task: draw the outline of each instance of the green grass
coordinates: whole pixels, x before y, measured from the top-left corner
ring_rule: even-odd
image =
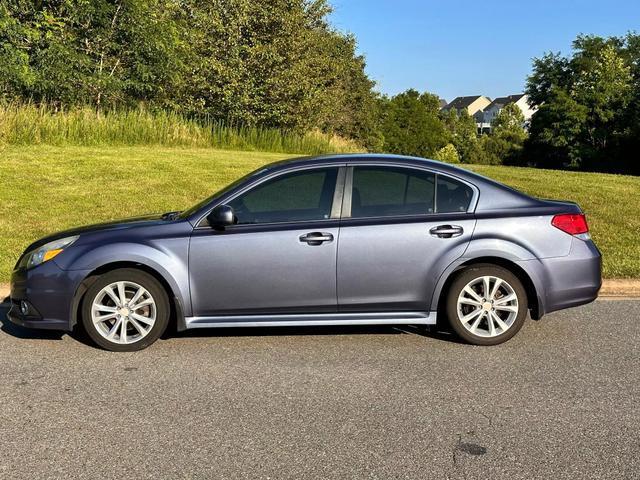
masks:
[[[270,128],[227,126],[220,122],[194,121],[173,113],[161,111],[151,113],[143,109],[105,112],[98,113],[90,108],[76,108],[57,112],[46,106],[16,104],[0,105],[0,145],[29,145],[88,146],[157,145],[227,149],[232,150],[311,154],[363,151],[356,143],[339,137],[318,132],[299,133]]]
[[[149,147],[62,147],[37,145],[0,147],[0,282],[8,281],[9,273],[18,256],[29,243],[43,235],[74,226],[152,212],[160,212],[185,208],[260,165],[291,156],[282,154],[217,150],[201,148]],[[472,166],[472,169],[534,195],[542,197],[577,201],[587,212],[593,237],[604,254],[604,273],[606,277],[640,277],[640,178],[626,176],[563,172],[506,167]]]

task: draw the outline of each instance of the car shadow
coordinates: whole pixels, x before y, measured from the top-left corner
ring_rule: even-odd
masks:
[[[42,340],[61,340],[67,335],[86,345],[95,346],[81,329],[77,328],[72,332],[68,332],[55,330],[25,328],[8,321],[7,314],[11,306],[6,298],[0,305],[0,330],[4,333],[19,339]]]
[[[417,335],[453,343],[464,343],[448,329],[437,326],[411,325],[358,325],[356,326],[309,326],[255,327],[246,328],[241,327],[208,328],[188,330],[181,332],[173,331],[164,335],[162,339],[181,338],[228,337],[246,337],[301,336],[364,335]]]
[[[357,326],[318,326],[252,327],[248,328],[234,327],[196,329],[179,332],[174,329],[169,328],[162,337],[163,341],[175,338],[233,337],[312,336],[349,335],[393,335],[412,334],[454,343],[462,343],[449,329],[436,326],[408,325],[359,325]],[[4,333],[19,339],[44,340],[61,340],[67,335],[81,343],[97,348],[86,334],[83,329],[77,327],[71,332],[26,328],[14,324],[6,318],[10,307],[9,302],[2,302],[0,306],[0,330]]]

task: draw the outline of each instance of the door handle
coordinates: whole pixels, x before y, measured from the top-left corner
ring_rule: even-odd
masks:
[[[442,225],[431,228],[429,231],[431,235],[441,238],[449,238],[456,237],[462,235],[464,230],[461,226],[451,225]]]
[[[299,237],[299,240],[313,246],[320,245],[324,242],[331,242],[334,238],[332,234],[323,232],[310,232]]]

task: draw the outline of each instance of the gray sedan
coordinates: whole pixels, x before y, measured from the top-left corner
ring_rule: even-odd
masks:
[[[594,301],[601,284],[601,256],[590,237],[583,211],[574,203],[536,199],[472,172],[439,162],[409,157],[359,154],[296,159],[272,164],[255,171],[186,211],[124,220],[61,232],[33,243],[18,260],[12,275],[10,320],[26,327],[72,330],[79,323],[99,346],[116,352],[143,349],[159,338],[171,322],[179,329],[250,326],[390,324],[430,325],[445,321],[463,340],[476,345],[496,345],[516,335],[528,313],[535,319],[549,312]]]

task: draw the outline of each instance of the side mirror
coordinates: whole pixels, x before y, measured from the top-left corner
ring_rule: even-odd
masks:
[[[212,210],[207,217],[210,226],[214,228],[223,228],[227,226],[232,225],[236,223],[236,219],[233,208],[227,205],[219,205]]]

